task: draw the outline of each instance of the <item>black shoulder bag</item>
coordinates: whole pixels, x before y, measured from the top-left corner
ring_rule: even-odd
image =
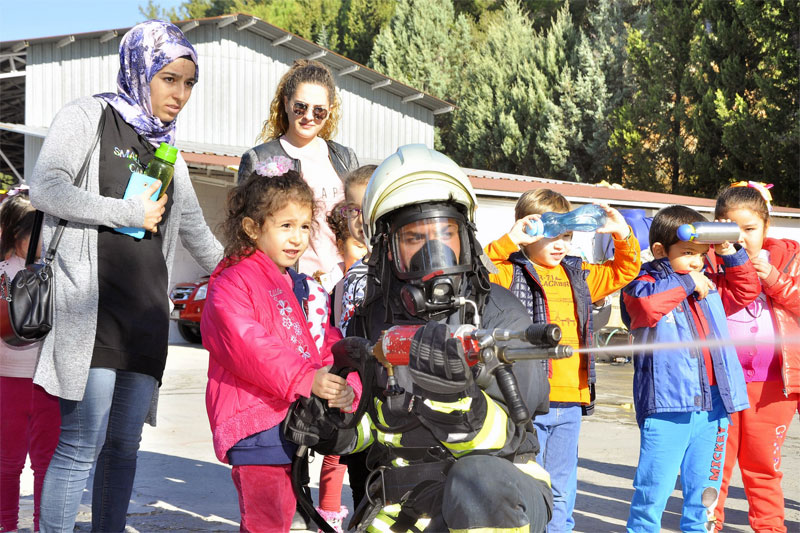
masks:
[[[53,321],[53,304],[54,282],[52,265],[60,239],[67,224],[66,220],[60,219],[42,263],[35,263],[39,244],[44,214],[37,210],[31,232],[26,261],[26,267],[18,272],[10,282],[6,272],[0,277],[0,337],[7,343],[14,346],[23,346],[42,341],[52,329]],[[105,121],[105,112],[102,112],[94,141],[73,183],[78,188],[82,187],[90,162],[91,157],[100,140]]]

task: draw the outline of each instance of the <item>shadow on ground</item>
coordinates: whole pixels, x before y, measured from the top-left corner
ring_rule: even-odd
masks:
[[[633,494],[633,482],[635,467],[624,464],[597,461],[583,458],[579,460],[579,468],[591,470],[597,473],[622,479],[629,488],[621,487],[618,481],[615,486],[604,485],[578,480],[578,492],[574,515],[576,531],[599,533],[609,533],[624,530],[624,525],[627,519]],[[668,501],[662,519],[662,530],[680,531],[680,521],[683,498],[672,496]],[[746,511],[728,508],[726,512],[726,524],[734,531],[749,531]],[[728,498],[732,500],[741,500],[746,508],[744,489],[740,487],[731,487]],[[795,522],[785,522],[789,531],[800,531]],[[797,507],[797,501],[786,499],[786,510]],[[679,476],[674,487],[680,493],[680,480]],[[736,526],[743,526],[748,529],[740,529]]]

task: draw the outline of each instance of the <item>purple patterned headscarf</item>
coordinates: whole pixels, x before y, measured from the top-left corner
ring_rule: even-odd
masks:
[[[123,37],[119,48],[120,68],[117,80],[118,93],[103,93],[96,96],[105,100],[118,111],[125,121],[133,127],[135,131],[157,147],[161,142],[172,143],[177,119],[165,124],[157,117],[152,114],[149,85],[155,75],[167,65],[182,57],[190,57],[196,66],[195,79],[199,78],[199,70],[197,56],[195,50],[178,27],[171,23],[158,20],[149,20],[133,27]]]

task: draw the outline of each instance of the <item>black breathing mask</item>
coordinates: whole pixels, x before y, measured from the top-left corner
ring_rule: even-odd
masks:
[[[456,308],[456,299],[462,289],[464,275],[472,269],[472,256],[466,221],[460,211],[448,204],[423,204],[408,207],[393,217],[390,230],[392,268],[396,279],[400,281],[399,296],[404,310],[411,316],[424,319],[436,319],[438,315],[450,312]]]

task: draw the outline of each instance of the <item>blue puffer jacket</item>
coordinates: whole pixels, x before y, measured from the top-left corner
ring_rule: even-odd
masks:
[[[691,312],[689,299],[694,297],[695,284],[690,275],[677,273],[672,268],[667,258],[644,263],[639,277],[624,289],[622,315],[633,336],[635,344],[686,342],[685,346],[643,349],[634,353],[634,400],[638,422],[641,427],[646,417],[655,413],[706,411],[712,410],[710,387],[702,349],[690,343],[700,338]],[[724,274],[710,277],[716,282],[717,290],[711,290],[706,298],[697,301],[698,307],[709,327],[708,340],[729,338],[726,315],[750,302],[760,290],[760,282],[743,249],[731,256],[722,256],[725,266]],[[731,413],[750,407],[742,369],[734,347],[730,345],[709,347],[717,387],[727,412]]]

